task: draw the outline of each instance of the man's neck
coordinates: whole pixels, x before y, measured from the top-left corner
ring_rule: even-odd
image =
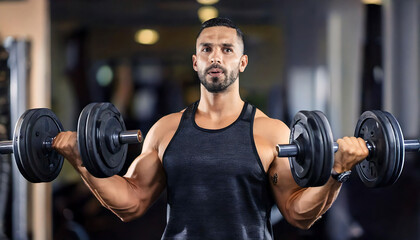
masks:
[[[244,102],[241,98],[239,93],[239,89],[234,86],[229,86],[234,88],[229,88],[222,92],[218,93],[209,93],[201,84],[201,95],[200,102],[198,108],[198,114],[203,114],[212,119],[223,118],[227,116],[231,116],[234,115],[238,116],[242,110]]]

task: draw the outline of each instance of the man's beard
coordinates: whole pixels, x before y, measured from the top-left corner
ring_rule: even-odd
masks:
[[[198,71],[198,76],[202,85],[210,92],[213,93],[218,93],[222,92],[235,82],[238,77],[239,73],[239,69],[233,70],[229,72],[224,68],[218,64],[214,64],[207,68],[203,71],[202,72]],[[206,77],[209,70],[213,68],[218,68],[222,70],[225,77],[224,81],[222,81],[217,77],[212,77],[210,81],[206,81]]]

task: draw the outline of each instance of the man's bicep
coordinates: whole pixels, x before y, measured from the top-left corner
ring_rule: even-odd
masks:
[[[158,123],[156,123],[149,131],[144,141],[141,154],[133,161],[128,170],[125,176],[141,193],[141,194],[151,198],[157,197],[161,192],[164,188],[166,183],[166,176],[163,168],[161,159],[159,158],[158,149],[159,137]]]
[[[276,158],[273,162],[268,172],[271,186],[276,203],[279,209],[287,219],[288,210],[289,206],[296,194],[298,192],[302,189],[295,182],[291,173],[289,162],[287,158]]]
[[[140,156],[135,159],[129,168],[125,177],[133,180],[139,187],[148,188],[156,185],[160,185],[166,183],[165,175],[161,160],[159,159],[158,152],[154,149],[145,149]]]
[[[175,133],[179,123],[182,113],[180,112],[165,116],[156,122],[149,131],[145,138],[141,154],[134,161],[130,167],[126,175],[127,178],[131,178],[137,184],[141,187],[163,190],[166,185],[166,174],[165,174],[162,162],[163,154],[169,142]]]

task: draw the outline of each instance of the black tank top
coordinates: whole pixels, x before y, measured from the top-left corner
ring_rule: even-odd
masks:
[[[229,126],[221,129],[213,130],[200,128],[195,122],[194,118],[198,105],[198,101],[187,108],[182,117],[178,128],[165,151],[163,159],[163,165],[167,175],[167,188],[168,200],[167,223],[162,239],[272,239],[272,230],[270,220],[271,207],[273,202],[267,174],[265,172],[255,146],[253,135],[253,124],[256,108],[246,102],[239,118]]]

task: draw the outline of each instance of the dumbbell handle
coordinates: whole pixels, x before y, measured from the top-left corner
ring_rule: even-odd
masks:
[[[415,139],[417,140],[404,140],[404,145],[405,151],[410,152],[416,152],[416,151],[420,152],[420,139]]]
[[[143,138],[140,130],[126,130],[128,131],[123,131],[118,134],[120,143],[124,144],[128,144],[141,143],[143,140]]]
[[[3,154],[9,154],[13,153],[13,141],[11,140],[7,140],[9,141],[0,141],[0,153]]]
[[[143,138],[140,130],[130,130],[126,131],[123,131],[118,134],[118,139],[121,144],[125,144],[140,143],[142,142]],[[7,140],[5,141],[0,141],[0,154],[9,154],[13,153],[13,141],[11,140]],[[47,138],[43,143],[43,148],[47,151],[51,151],[52,149],[52,143],[54,138]]]
[[[126,131],[122,131],[117,134],[113,134],[112,138],[114,142],[119,142],[119,144],[130,144],[141,143],[143,139],[142,135],[140,130],[128,130]],[[43,142],[43,146],[47,151],[51,151],[52,150],[52,146],[53,138],[49,138]]]
[[[0,154],[10,154],[14,152],[13,143],[13,141],[11,140],[8,140],[4,141],[0,141]],[[53,138],[47,138],[42,144],[43,149],[44,149],[47,151],[51,151],[52,149],[52,144]]]
[[[279,157],[292,157],[297,156],[299,152],[299,148],[297,144],[293,143],[291,144],[281,144],[277,145],[278,158]],[[416,151],[420,151],[420,140],[404,140],[404,145],[405,151],[412,152]],[[374,148],[374,147],[370,142],[366,142],[367,147],[370,153]],[[338,151],[338,143],[334,142],[333,150],[336,152]]]
[[[366,145],[370,153],[371,152],[373,152],[371,151],[375,148],[374,147],[371,143],[366,141]],[[333,148],[334,152],[337,152],[339,147],[338,143],[334,142]]]

